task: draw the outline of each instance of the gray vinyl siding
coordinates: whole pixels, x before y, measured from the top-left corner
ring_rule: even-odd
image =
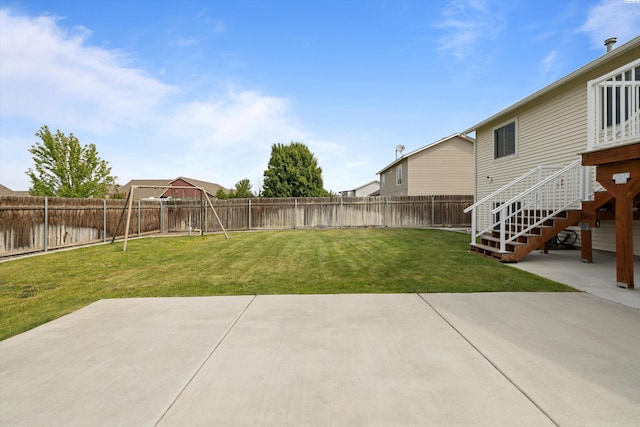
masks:
[[[409,187],[407,195],[472,195],[474,190],[473,157],[473,143],[458,136],[450,140],[416,154],[409,159],[408,176]]]
[[[389,168],[384,170],[381,174],[380,178],[382,182],[382,175],[385,175],[385,186],[380,188],[380,196],[406,196],[408,187],[408,158],[406,158]],[[397,186],[396,179],[396,171],[399,165],[402,165],[402,184]]]

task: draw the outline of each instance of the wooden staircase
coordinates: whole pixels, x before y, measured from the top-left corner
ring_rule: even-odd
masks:
[[[480,243],[470,243],[470,250],[479,254],[500,260],[505,263],[514,263],[519,261],[532,251],[542,247],[559,233],[563,231],[568,227],[578,224],[582,217],[582,211],[578,210],[567,210],[559,213],[555,216],[529,231],[530,232],[519,237],[514,241],[506,244],[506,251],[500,252],[500,241],[499,232],[495,231],[479,236]],[[520,219],[520,223],[511,225],[507,233],[512,235],[518,233],[529,224],[526,216]],[[529,218],[539,218],[540,215],[538,211],[537,215],[533,215]]]

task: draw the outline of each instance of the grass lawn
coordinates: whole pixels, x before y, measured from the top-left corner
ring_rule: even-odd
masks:
[[[8,261],[0,264],[0,340],[15,335],[103,298],[268,294],[453,292],[550,291],[571,291],[575,289],[467,252],[469,235],[446,231],[413,229],[341,229],[331,230],[232,233],[228,241],[220,234],[203,236],[146,238],[128,241],[127,252],[122,252],[122,243],[95,246]]]

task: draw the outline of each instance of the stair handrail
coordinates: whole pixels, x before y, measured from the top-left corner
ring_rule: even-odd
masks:
[[[485,233],[494,227],[493,219],[489,218],[490,210],[494,208],[488,203],[503,203],[506,197],[512,198],[512,194],[515,194],[542,180],[545,169],[557,170],[562,168],[562,166],[537,166],[495,191],[462,211],[466,213],[471,212],[471,243],[475,243],[477,237]],[[502,195],[506,193],[506,196]]]
[[[581,164],[582,160],[578,159],[570,164],[564,167],[548,177],[542,180],[533,186],[499,206],[492,210],[492,214],[494,214],[505,208],[505,207],[514,203],[535,191],[549,182],[552,181],[563,174],[567,171]]]
[[[493,227],[499,226],[500,230],[500,252],[506,252],[506,244],[512,242],[519,237],[548,220],[552,218],[576,202],[581,200],[580,190],[581,186],[581,174],[577,173],[578,182],[574,184],[577,189],[575,197],[567,199],[563,205],[550,212],[524,227],[518,232],[511,234],[509,238],[506,238],[506,224],[512,218],[526,210],[535,210],[544,211],[542,206],[536,206],[518,205],[518,203],[525,200],[525,198],[535,192],[539,192],[543,187],[561,177],[573,169],[581,168],[582,159],[578,159],[516,196],[492,210],[490,214],[494,215],[499,214],[499,221],[494,223]],[[539,194],[536,200],[541,204],[542,197]],[[508,210],[505,215],[505,210]]]
[[[527,172],[514,180],[505,185],[499,189],[481,199],[463,210],[464,213],[468,213],[468,212],[485,203],[499,194],[505,191],[519,182],[527,178],[533,174],[539,172],[541,167],[537,166],[528,172]]]

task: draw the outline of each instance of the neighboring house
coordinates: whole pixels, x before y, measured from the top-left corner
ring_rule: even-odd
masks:
[[[134,200],[142,199],[165,198],[191,199],[200,197],[200,192],[196,187],[200,187],[204,188],[209,197],[213,198],[219,189],[223,189],[227,193],[229,190],[217,184],[184,177],[179,177],[174,179],[140,180],[132,180],[123,186],[119,188],[119,192],[126,196],[129,192],[132,185],[145,187],[141,188],[136,188],[134,195]],[[187,188],[170,188],[173,187],[194,187],[194,190]],[[146,188],[152,186],[156,188]]]
[[[572,73],[466,130],[465,134],[475,132],[475,204],[468,210],[472,212],[473,231],[471,249],[507,262],[516,262],[532,250],[541,247],[567,227],[579,225],[583,259],[591,263],[593,249],[617,252],[618,285],[633,288],[633,255],[640,255],[640,226],[637,211],[640,185],[640,36],[614,50],[607,44],[608,52]]]
[[[340,195],[343,197],[365,197],[370,196],[379,195],[380,187],[380,182],[375,180],[354,189],[350,190],[340,191]]]
[[[29,196],[29,192],[27,191],[14,191],[5,186],[1,184],[0,185],[0,196]]]
[[[380,177],[380,196],[448,195],[468,195],[473,194],[474,184],[473,166],[474,158],[474,139],[462,134],[454,134],[402,156],[381,170],[377,173]]]

